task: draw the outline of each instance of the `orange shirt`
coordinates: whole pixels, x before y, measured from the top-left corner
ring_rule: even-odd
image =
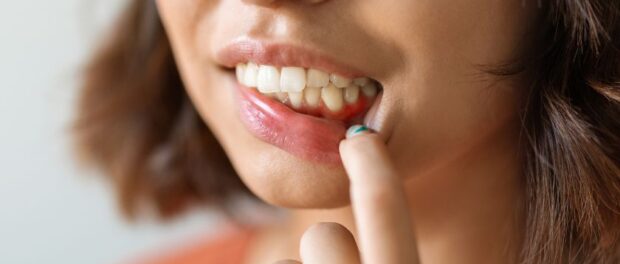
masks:
[[[241,230],[236,229],[225,233],[214,238],[210,238],[180,249],[148,258],[134,263],[135,264],[240,264],[245,263],[246,255],[255,232],[249,229]]]

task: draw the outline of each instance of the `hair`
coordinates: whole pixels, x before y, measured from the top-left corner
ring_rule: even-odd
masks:
[[[613,0],[550,0],[540,4],[543,11],[535,48],[531,55],[523,57],[518,71],[531,72],[530,86],[522,115],[524,190],[524,230],[521,263],[620,263],[620,2]],[[109,175],[117,190],[120,209],[130,218],[135,218],[143,205],[152,205],[163,219],[175,216],[190,205],[201,204],[224,205],[239,194],[250,193],[236,174],[221,147],[195,109],[184,90],[169,43],[153,1],[133,0],[122,14],[101,46],[90,61],[85,71],[78,102],[74,136],[79,156],[85,161],[97,166]]]

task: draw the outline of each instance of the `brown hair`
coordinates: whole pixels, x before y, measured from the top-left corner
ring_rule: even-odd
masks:
[[[117,191],[120,208],[129,218],[135,217],[141,204],[154,205],[157,213],[164,218],[172,217],[191,203],[208,201],[215,205],[224,205],[234,193],[244,190],[244,186],[236,175],[222,149],[194,109],[185,91],[176,68],[170,46],[158,16],[154,1],[133,1],[119,19],[101,47],[86,68],[78,103],[74,134],[79,158],[99,166],[111,179]]]
[[[550,0],[545,9],[539,41],[533,55],[528,57],[529,71],[534,72],[530,89],[522,117],[522,131],[526,144],[524,149],[526,229],[523,251],[523,263],[620,263],[620,48],[620,2],[605,0]]]
[[[516,69],[496,72],[506,75],[524,71],[533,73],[527,101],[522,115],[525,200],[525,236],[522,253],[522,263],[620,263],[620,11],[620,2],[613,0],[549,0],[542,4],[543,14],[536,47],[530,56],[524,56]],[[184,91],[168,42],[153,1],[134,0],[120,18],[106,41],[93,58],[85,72],[75,124],[75,141],[82,158],[99,166],[110,176],[118,191],[120,207],[127,216],[135,217],[141,204],[153,204],[162,217],[173,216],[186,206],[200,201],[222,206],[238,193],[249,193],[235,173],[220,146],[196,112]]]

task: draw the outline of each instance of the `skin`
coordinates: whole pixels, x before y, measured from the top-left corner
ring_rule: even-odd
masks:
[[[223,147],[243,181],[254,193],[267,202],[291,209],[290,219],[274,228],[265,227],[251,251],[248,263],[273,263],[281,259],[303,259],[304,263],[315,263],[317,257],[325,263],[356,263],[358,255],[366,263],[506,263],[515,260],[519,249],[521,213],[517,210],[521,196],[518,144],[518,115],[525,87],[519,76],[501,79],[481,71],[481,67],[507,63],[521,56],[538,14],[537,2],[517,0],[468,0],[412,1],[390,0],[348,1],[234,1],[158,0],[157,4],[188,92],[196,107]],[[302,44],[321,51],[342,63],[355,66],[383,85],[384,93],[375,122],[369,124],[378,134],[367,134],[340,143],[344,166],[331,167],[299,159],[254,137],[246,131],[238,117],[231,85],[231,73],[215,62],[215,51],[235,38],[245,35]],[[315,224],[319,222],[336,222],[340,224]]]

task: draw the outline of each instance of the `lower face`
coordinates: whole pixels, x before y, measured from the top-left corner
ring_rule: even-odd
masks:
[[[277,1],[272,5],[261,6],[243,1],[226,1],[157,0],[158,7],[172,46],[186,88],[197,109],[220,143],[243,181],[255,194],[271,204],[297,208],[333,208],[348,204],[348,182],[337,151],[337,145],[347,126],[356,123],[365,123],[383,137],[396,167],[406,177],[420,177],[464,159],[468,153],[493,145],[501,138],[512,136],[510,129],[516,123],[522,88],[516,79],[501,80],[484,72],[487,66],[500,65],[521,56],[537,8],[536,1],[506,0],[401,1],[397,0],[344,1],[330,0],[314,3],[299,1]]]

